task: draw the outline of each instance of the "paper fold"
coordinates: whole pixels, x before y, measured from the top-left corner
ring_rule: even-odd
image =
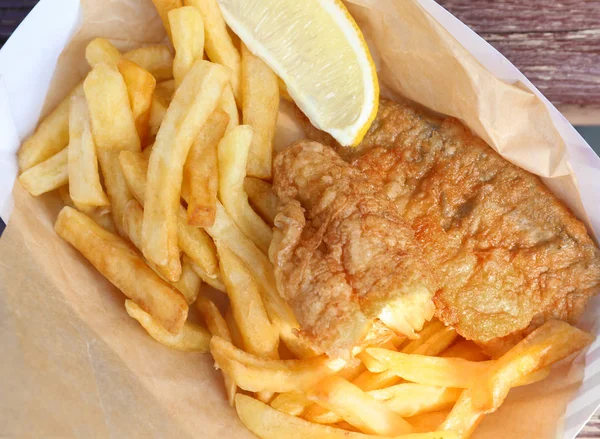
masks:
[[[33,200],[17,183],[13,191],[15,207],[7,229],[0,241],[0,344],[4,351],[0,370],[0,436],[135,437],[253,437],[243,427],[224,398],[220,375],[214,370],[211,356],[170,351],[151,340],[124,311],[124,297],[53,232],[53,223],[61,201],[54,194]],[[363,30],[380,68],[380,78],[388,95],[408,97],[432,109],[460,118],[509,160],[544,177],[546,184],[596,231],[600,231],[600,160],[569,124],[507,60],[432,0],[353,0],[347,4]],[[16,172],[15,154],[19,144],[34,128],[40,115],[55,105],[85,74],[84,46],[97,35],[111,39],[121,50],[164,41],[165,35],[151,0],[42,0],[0,53],[0,160],[0,215],[7,220],[10,195]],[[597,341],[587,355],[565,364],[545,382],[513,391],[499,412],[487,417],[473,438],[554,438],[564,423],[567,438],[573,437],[599,403],[600,346]],[[280,117],[276,140],[281,143],[300,133],[288,110]],[[596,332],[594,316],[600,314],[600,302],[591,302],[584,324]],[[567,404],[575,392],[579,392],[565,413]],[[584,385],[578,389],[586,363]]]

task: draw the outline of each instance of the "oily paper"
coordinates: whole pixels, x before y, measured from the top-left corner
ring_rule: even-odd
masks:
[[[0,344],[4,353],[0,368],[0,437],[161,437],[252,438],[226,402],[220,377],[209,355],[174,352],[156,343],[124,311],[124,297],[90,266],[77,252],[57,237],[52,226],[61,203],[54,194],[34,200],[17,183],[13,189],[14,209],[7,229],[0,241]],[[546,109],[543,99],[519,84],[513,86],[508,75],[497,80],[482,66],[479,52],[476,60],[424,8],[430,10],[426,0],[352,0],[351,11],[361,26],[377,60],[382,84],[389,96],[407,97],[437,111],[459,117],[509,160],[544,177],[547,183],[590,226],[600,224],[600,214],[589,201],[592,181],[600,181],[600,166],[595,156],[586,161],[586,168],[572,158],[587,157],[587,145],[568,133]],[[81,0],[80,24],[58,60],[43,114],[53,107],[88,71],[83,56],[85,46],[93,37],[104,36],[124,50],[165,40],[165,35],[150,0]],[[474,437],[478,439],[513,438],[555,438],[562,427],[565,409],[581,380],[586,357],[582,355],[558,366],[552,377],[544,382],[513,391],[500,411],[486,418]],[[279,148],[301,135],[287,106],[283,105],[276,139]],[[582,418],[597,401],[591,389],[579,398],[586,404],[571,414]],[[586,365],[585,375],[592,376],[600,369],[599,362]],[[590,315],[600,308],[597,300],[590,307]],[[35,120],[19,121],[19,126],[29,123],[33,128]],[[584,327],[595,330],[593,318]],[[0,161],[0,175],[6,170]]]

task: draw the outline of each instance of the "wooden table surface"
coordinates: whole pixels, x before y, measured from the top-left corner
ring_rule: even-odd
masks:
[[[441,4],[494,46],[510,60],[566,115],[573,124],[600,124],[600,0],[528,0],[437,0]],[[0,47],[34,4],[38,0],[0,0]],[[598,413],[577,438],[583,439],[600,438],[600,417]]]

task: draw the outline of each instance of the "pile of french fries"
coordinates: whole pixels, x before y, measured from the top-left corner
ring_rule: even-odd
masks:
[[[511,388],[542,380],[550,373],[549,366],[588,345],[592,336],[562,322],[548,321],[500,358],[492,361],[479,348],[436,320],[426,324],[416,340],[406,340],[376,321],[352,360],[331,359],[317,353],[297,337],[298,322],[278,293],[268,253],[278,203],[269,183],[280,93],[278,77],[229,32],[215,0],[154,0],[173,46],[149,46],[122,53],[107,40],[95,39],[87,46],[86,57],[91,69],[85,79],[45,118],[19,151],[20,182],[34,197],[57,189],[65,204],[56,221],[55,230],[127,296],[125,310],[160,344],[184,351],[210,352],[223,374],[227,397],[249,429],[262,438],[468,438],[485,414],[496,411]],[[227,294],[229,304],[224,313],[200,291],[203,283]],[[206,327],[187,321],[191,305],[204,321]]]

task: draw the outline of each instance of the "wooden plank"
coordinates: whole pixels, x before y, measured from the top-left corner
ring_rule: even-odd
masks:
[[[522,71],[555,105],[583,108],[600,106],[600,0],[564,0],[557,2],[546,0],[532,0],[525,2],[521,0],[439,0],[439,3],[468,25],[502,53]],[[600,124],[600,117],[596,111],[586,114],[576,113],[577,120],[585,120],[589,123]]]

